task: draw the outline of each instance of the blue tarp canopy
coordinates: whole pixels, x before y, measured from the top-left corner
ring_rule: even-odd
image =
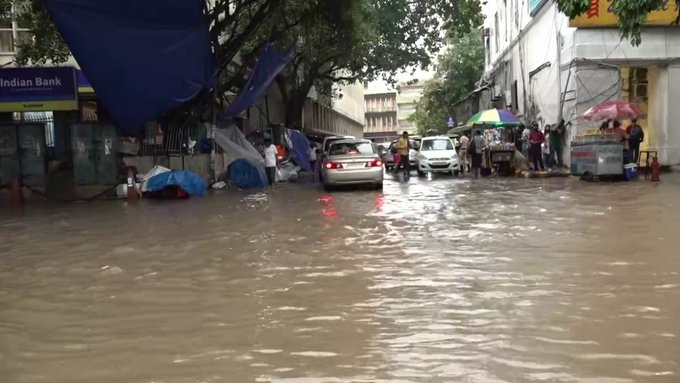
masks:
[[[147,121],[156,119],[165,112],[190,100],[203,90],[214,86],[214,65],[207,22],[203,12],[203,0],[45,0],[45,5],[53,21],[96,92],[98,97],[125,134],[136,136]]]
[[[160,191],[169,186],[177,186],[191,196],[202,196],[205,194],[206,184],[203,179],[191,172],[187,171],[169,171],[151,177],[147,182],[147,191],[152,192]]]
[[[285,137],[287,141],[287,145],[290,149],[289,153],[294,163],[306,171],[312,171],[309,153],[310,147],[310,143],[306,136],[299,131],[290,129],[287,128]]]
[[[229,106],[225,114],[227,118],[234,117],[244,111],[262,97],[276,77],[292,58],[295,51],[295,44],[291,45],[287,52],[283,55],[277,51],[274,45],[270,43],[265,48],[244,87]]]
[[[243,189],[261,188],[265,188],[267,184],[266,178],[263,178],[261,172],[258,168],[258,164],[252,162],[248,159],[241,158],[234,161],[228,167],[228,174],[229,180],[233,182]]]

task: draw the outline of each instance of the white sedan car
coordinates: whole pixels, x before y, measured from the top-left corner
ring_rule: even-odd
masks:
[[[443,136],[432,136],[423,138],[420,144],[420,150],[417,156],[416,167],[418,175],[423,176],[427,173],[450,173],[454,175],[458,175],[460,171],[459,159],[453,143],[450,138]]]

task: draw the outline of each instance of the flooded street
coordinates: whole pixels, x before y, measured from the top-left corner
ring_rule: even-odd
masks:
[[[230,191],[188,201],[146,202],[134,207],[117,202],[51,206],[30,203],[23,217],[10,216],[6,208],[0,214],[0,377],[2,383],[64,382],[192,383],[197,382],[576,382],[581,383],[680,382],[680,234],[680,176],[666,175],[661,183],[588,184],[572,179],[419,180],[414,178],[406,185],[388,180],[383,191],[324,192],[307,186],[284,185],[271,196]]]

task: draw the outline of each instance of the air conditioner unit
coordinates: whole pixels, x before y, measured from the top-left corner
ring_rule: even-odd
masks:
[[[494,86],[492,90],[492,98],[495,100],[500,98],[501,96],[501,90],[500,86]]]
[[[483,31],[482,36],[485,37],[490,37],[490,28],[483,28]]]

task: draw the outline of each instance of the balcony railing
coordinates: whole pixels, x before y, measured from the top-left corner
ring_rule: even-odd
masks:
[[[383,107],[373,107],[367,106],[366,109],[366,113],[381,113],[396,112],[397,110],[396,106],[388,107],[389,106]]]

